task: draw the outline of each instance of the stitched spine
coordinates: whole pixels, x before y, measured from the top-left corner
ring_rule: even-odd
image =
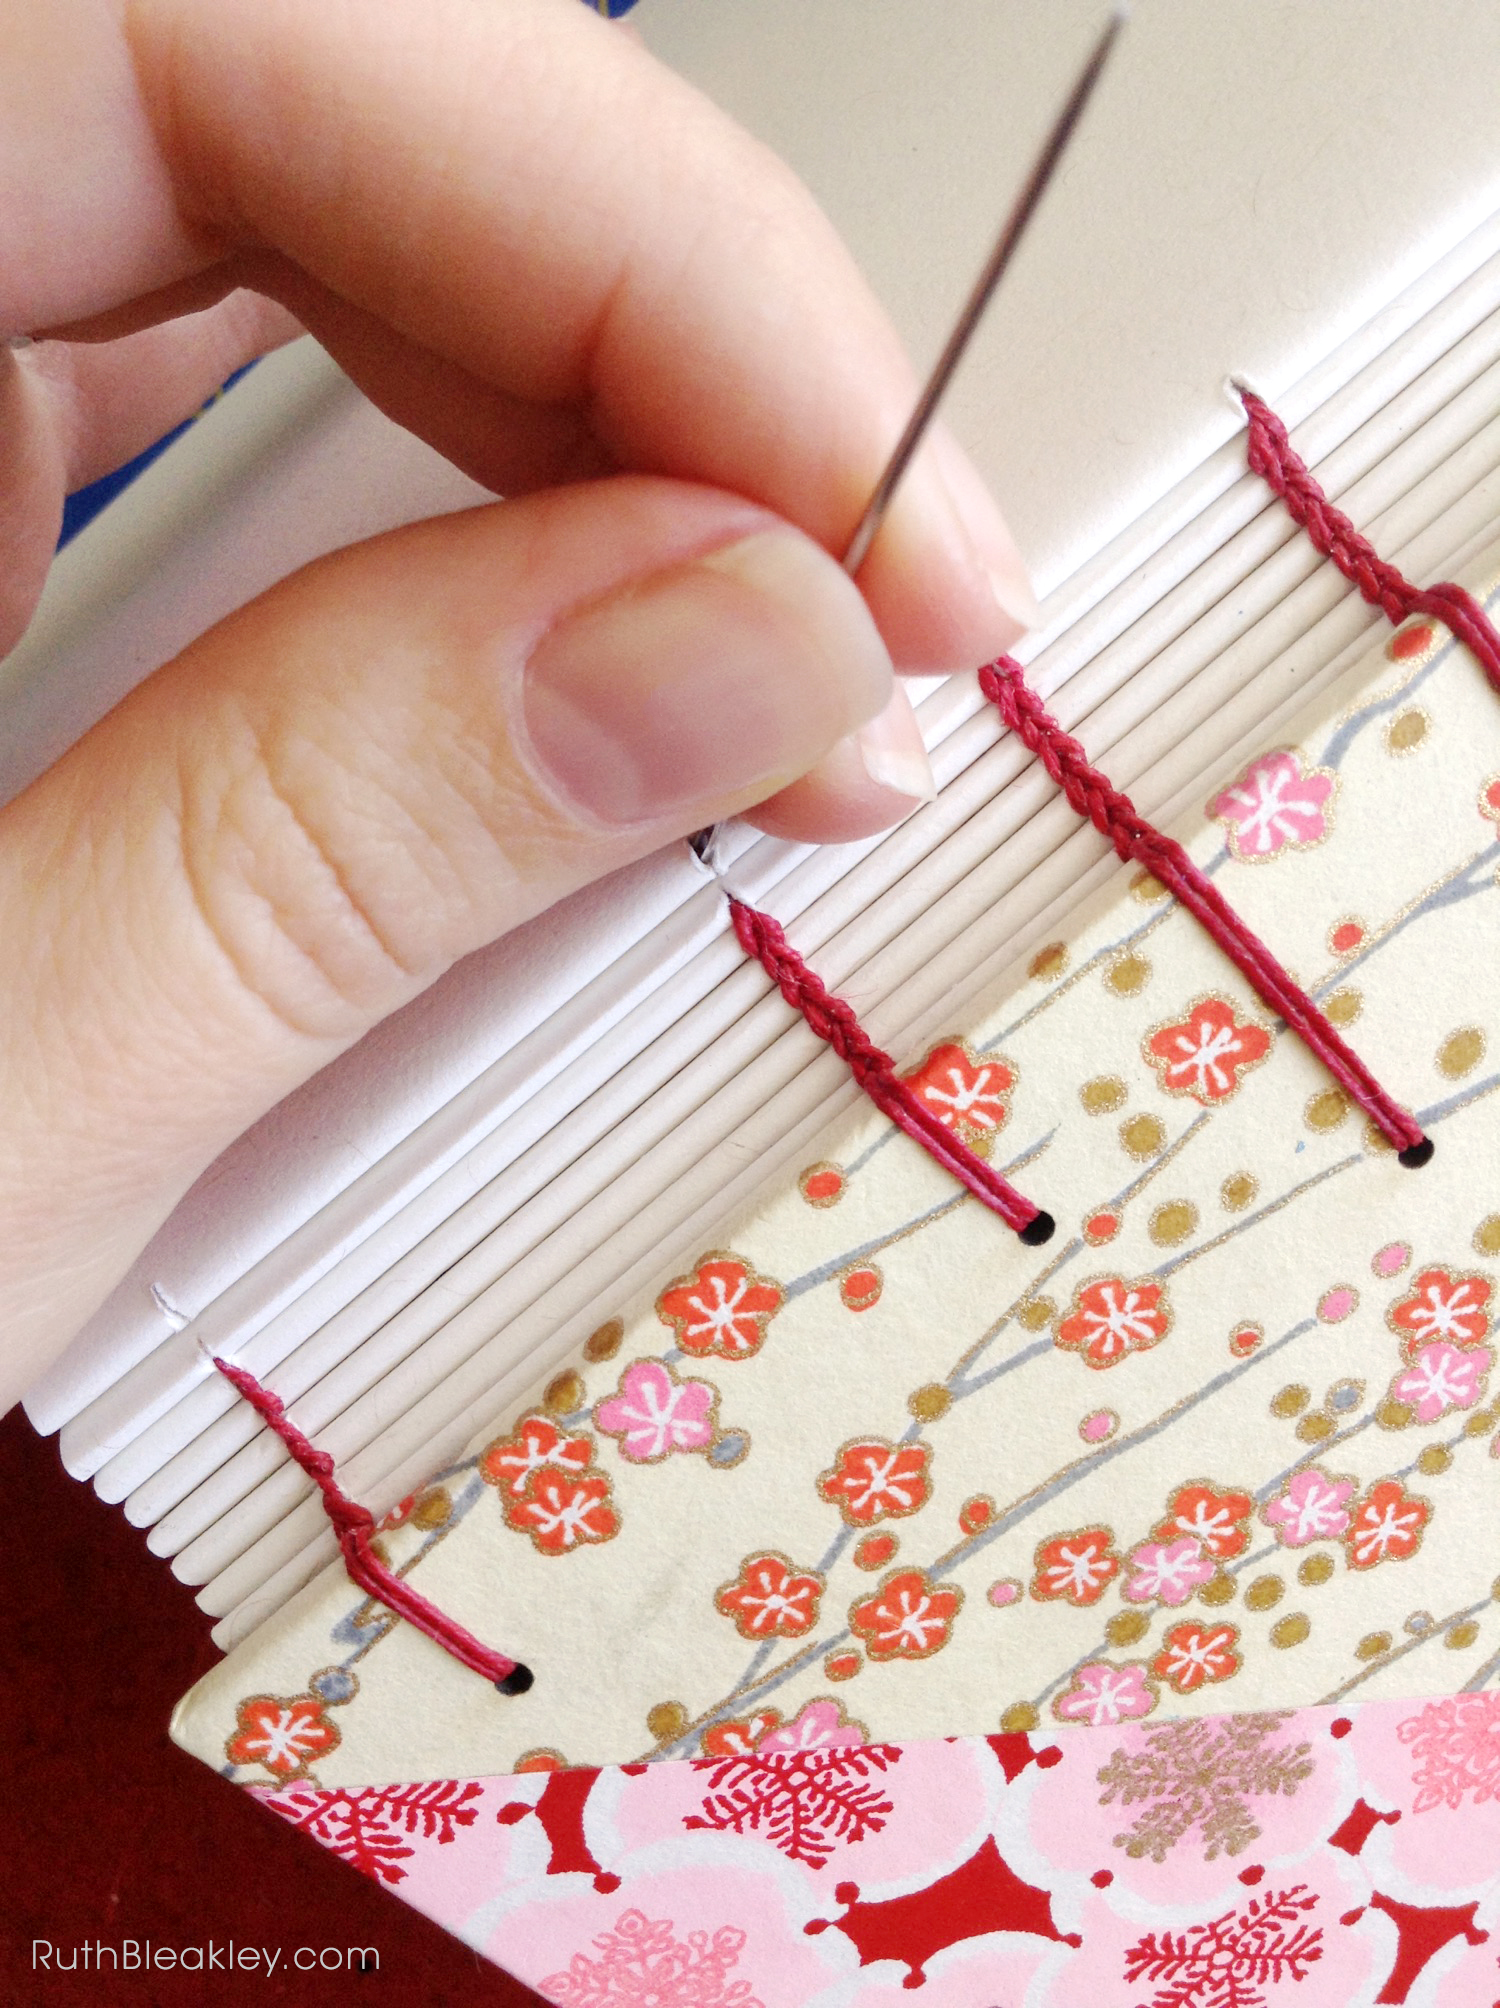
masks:
[[[882,1112],[1021,1236],[1029,1246],[1049,1239],[1055,1223],[949,1131],[897,1075],[891,1058],[873,1043],[846,1001],[831,993],[788,942],[778,921],[732,897],[729,903],[734,928],[744,950],[760,961],[787,1001],[846,1064],[860,1087]]]
[[[1089,760],[1083,747],[1051,716],[1012,658],[1002,657],[979,671],[980,687],[1007,724],[1040,759],[1073,808],[1110,839],[1121,858],[1139,862],[1189,910],[1247,978],[1266,1005],[1284,1019],[1409,1164],[1427,1161],[1432,1149],[1417,1123],[1390,1097],[1322,1013],[1175,840],[1153,827]]]
[[[286,1447],[295,1461],[318,1484],[324,1509],[336,1535],[347,1572],[358,1587],[412,1625],[466,1667],[482,1675],[505,1694],[525,1693],[534,1682],[529,1668],[489,1648],[413,1589],[372,1551],[374,1524],[370,1511],[349,1498],[337,1483],[332,1454],[318,1449],[288,1417],[282,1400],[244,1368],[215,1356],[213,1364],[255,1410]]]

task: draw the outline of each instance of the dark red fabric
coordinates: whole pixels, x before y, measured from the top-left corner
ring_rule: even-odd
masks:
[[[88,2008],[176,2008],[177,2003],[391,2004],[391,2008],[532,2008],[540,1999],[363,1877],[324,1853],[168,1740],[165,1727],[176,1698],[218,1657],[192,1596],[145,1547],[143,1534],[61,1470],[55,1444],[37,1438],[18,1409],[0,1421],[0,1490],[8,1515],[0,1660],[4,1707],[0,1723],[0,2001],[22,2007],[88,2003]],[[297,1946],[375,1946],[380,1970],[367,1973],[110,1973],[45,1974],[30,1967],[33,1937],[64,1946],[132,1939],[176,1946],[220,1943],[285,1947],[283,1964]]]

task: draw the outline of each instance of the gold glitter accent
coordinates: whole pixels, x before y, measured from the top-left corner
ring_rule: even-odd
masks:
[[[930,1383],[916,1389],[909,1397],[907,1404],[909,1412],[919,1421],[930,1422],[940,1419],[951,1405],[951,1396],[948,1390],[939,1383]]]
[[[1040,1720],[1038,1709],[1032,1704],[1025,1701],[1011,1705],[1002,1713],[1000,1720],[1000,1728],[1003,1733],[1013,1734],[1026,1733],[1037,1728]]]
[[[1472,1646],[1479,1637],[1479,1625],[1471,1620],[1458,1623],[1451,1627],[1444,1636],[1444,1645],[1452,1649],[1461,1650]]]
[[[1484,1057],[1487,1045],[1486,1034],[1479,1027],[1467,1026],[1455,1030],[1443,1043],[1436,1056],[1437,1069],[1445,1076],[1451,1079],[1461,1078],[1471,1072]]]
[[[1378,1426],[1392,1430],[1405,1428],[1412,1422],[1414,1412],[1411,1405],[1389,1397],[1380,1403],[1374,1412],[1374,1418]]]
[[[617,1317],[607,1321],[594,1331],[584,1344],[583,1351],[585,1359],[593,1363],[608,1361],[619,1351],[624,1335],[623,1321]]]
[[[1355,1648],[1355,1656],[1362,1661],[1374,1660],[1390,1650],[1393,1641],[1390,1632],[1381,1631],[1367,1634],[1359,1641]]]
[[[452,1512],[452,1499],[446,1488],[437,1485],[421,1493],[415,1503],[411,1516],[412,1524],[424,1531],[431,1531],[445,1524]]]
[[[1386,742],[1388,751],[1396,755],[1408,753],[1416,749],[1426,737],[1430,722],[1426,713],[1420,707],[1410,707],[1398,713],[1387,729]]]
[[[1046,980],[1062,975],[1068,966],[1069,956],[1067,946],[1060,941],[1047,944],[1034,955],[1029,965],[1028,973],[1033,979]]]
[[[1161,1120],[1153,1114],[1140,1114],[1122,1122],[1119,1132],[1121,1142],[1128,1155],[1140,1160],[1149,1159],[1161,1150],[1166,1140],[1166,1130]]]
[[[1500,1255],[1500,1213],[1492,1213],[1481,1221],[1475,1232],[1472,1245],[1479,1254],[1489,1256]]]
[[[1439,1444],[1430,1444],[1422,1450],[1417,1460],[1417,1468],[1425,1476],[1439,1475],[1447,1470],[1453,1462],[1451,1451]]]
[[[1191,1236],[1198,1224],[1198,1210],[1189,1200],[1181,1199],[1166,1202],[1156,1208],[1149,1217],[1148,1232],[1154,1243],[1165,1246],[1174,1246]]]
[[[1311,1629],[1310,1619],[1303,1613],[1292,1613],[1277,1622],[1270,1630],[1269,1636],[1272,1646],[1282,1649],[1294,1647],[1307,1639]]]
[[[1127,1098],[1128,1091],[1125,1082],[1119,1076],[1098,1076],[1084,1083],[1080,1091],[1080,1100],[1086,1112],[1092,1115],[1109,1113],[1121,1107]]]
[[[1150,1619],[1142,1612],[1130,1611],[1117,1613],[1109,1619],[1105,1627],[1106,1638],[1111,1647],[1122,1648],[1129,1647],[1146,1635],[1150,1625]]]
[[[1364,1145],[1367,1150],[1376,1153],[1393,1153],[1396,1147],[1378,1126],[1370,1119],[1364,1124]]]
[[[1291,1384],[1282,1388],[1270,1401],[1270,1410],[1273,1415],[1284,1419],[1297,1415],[1307,1406],[1310,1399],[1310,1390],[1302,1384]]]
[[[674,1741],[684,1733],[689,1723],[689,1712],[681,1702],[673,1700],[660,1703],[651,1708],[646,1718],[648,1731],[659,1745]]]
[[[1315,1413],[1304,1416],[1297,1425],[1296,1432],[1298,1439],[1304,1442],[1316,1444],[1324,1441],[1334,1433],[1335,1425],[1327,1415]]]
[[[583,1406],[586,1391],[582,1377],[574,1370],[569,1369],[557,1375],[546,1387],[543,1398],[543,1405],[552,1416],[560,1417],[575,1413]]]
[[[1485,1434],[1493,1426],[1495,1419],[1494,1414],[1488,1409],[1480,1409],[1470,1414],[1464,1424],[1462,1433],[1470,1438]]]
[[[1153,875],[1143,870],[1134,874],[1129,883],[1129,890],[1134,897],[1145,904],[1153,904],[1167,896],[1167,888]]]
[[[1328,1581],[1334,1575],[1335,1565],[1333,1558],[1325,1553],[1317,1553],[1306,1558],[1298,1568],[1298,1581],[1307,1586],[1318,1586]]]
[[[1265,1575],[1254,1580],[1245,1592],[1245,1602],[1248,1608],[1256,1611],[1269,1610],[1281,1599],[1284,1587],[1282,1579],[1274,1575]]]
[[[1105,980],[1107,986],[1118,996],[1127,997],[1135,995],[1145,987],[1151,976],[1151,964],[1146,958],[1134,952],[1127,952],[1119,957],[1106,973]]]
[[[1361,1013],[1363,1001],[1362,994],[1357,987],[1347,986],[1334,991],[1325,1001],[1323,1007],[1325,1016],[1336,1026],[1347,1026],[1355,1022]]]
[[[1313,1095],[1305,1105],[1304,1118],[1309,1127],[1320,1133],[1334,1129],[1347,1118],[1351,1106],[1347,1095],[1339,1088],[1327,1088]]]
[[[1047,1328],[1057,1316],[1057,1304],[1049,1297],[1043,1296],[1026,1300],[1017,1313],[1017,1320],[1025,1330],[1034,1332]]]
[[[1232,1601],[1236,1595],[1237,1587],[1234,1577],[1225,1571],[1219,1569],[1198,1591],[1199,1600],[1210,1606],[1218,1606]]]
[[[1250,1206],[1258,1192],[1258,1181],[1248,1171],[1241,1171],[1225,1178],[1220,1187],[1220,1203],[1227,1212],[1240,1212]]]
[[[825,1209],[838,1203],[844,1196],[846,1181],[842,1166],[832,1161],[823,1160],[808,1166],[799,1176],[798,1185],[802,1198],[814,1208]],[[814,1180],[826,1181],[832,1177],[832,1190],[816,1193],[809,1189]]]

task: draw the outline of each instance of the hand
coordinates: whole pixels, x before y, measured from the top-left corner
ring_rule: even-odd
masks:
[[[96,1307],[191,1181],[250,1121],[457,959],[587,881],[719,817],[748,810],[767,830],[826,841],[871,833],[906,812],[930,782],[910,708],[891,674],[984,661],[1016,638],[1028,594],[1013,544],[971,469],[941,435],[912,468],[855,590],[835,562],[915,394],[900,347],[827,224],[786,170],[620,31],[562,0],[0,0],[0,329],[37,336],[35,347],[0,348],[0,652],[24,627],[46,571],[64,493],[124,460],[185,415],[240,362],[306,326],[382,408],[507,501],[390,534],[312,565],[221,624],[142,686],[0,816],[0,1332],[0,1409],[24,1389]]]

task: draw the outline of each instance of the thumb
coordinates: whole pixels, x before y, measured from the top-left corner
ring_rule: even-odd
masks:
[[[312,565],[217,627],[142,686],[0,816],[0,1024],[0,1333],[0,1409],[23,1389],[96,1306],[199,1171],[260,1113],[463,955],[602,873],[779,790],[885,707],[893,689],[888,654],[857,591],[819,546],[769,513],[722,493],[663,480],[629,477],[556,491],[404,529]]]

